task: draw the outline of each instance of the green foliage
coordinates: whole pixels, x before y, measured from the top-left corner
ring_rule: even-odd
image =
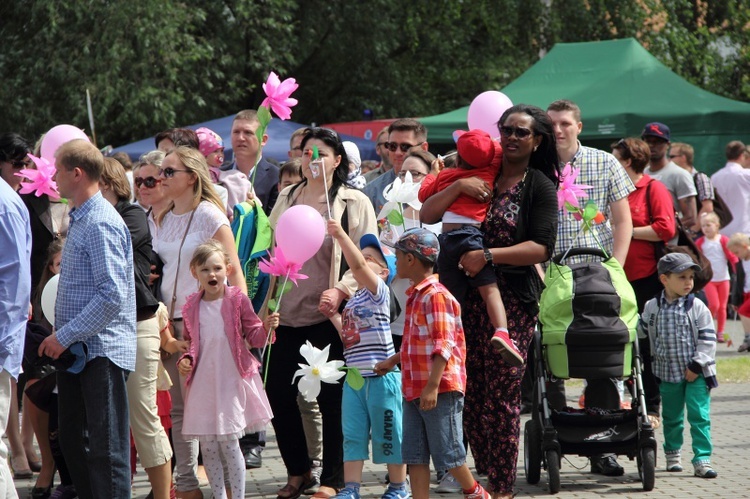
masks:
[[[4,76],[0,92],[5,111],[0,115],[0,129],[18,131],[33,140],[55,124],[68,123],[89,129],[84,96],[87,87],[91,92],[99,145],[118,145],[148,136],[168,127],[189,124],[257,107],[264,97],[261,87],[271,69],[283,78],[295,77],[300,84],[293,120],[304,123],[358,120],[368,108],[378,117],[421,116],[444,112],[469,103],[480,91],[502,88],[531,66],[556,43],[635,37],[666,65],[695,84],[728,97],[750,101],[750,10],[743,0],[435,0],[428,2],[317,0],[123,0],[63,2],[52,0],[14,0],[0,5],[0,71]]]

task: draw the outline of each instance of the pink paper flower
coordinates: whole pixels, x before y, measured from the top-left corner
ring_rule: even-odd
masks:
[[[261,259],[259,266],[260,270],[274,276],[281,277],[286,277],[289,273],[289,279],[296,285],[298,286],[297,279],[307,279],[309,276],[299,273],[303,265],[286,261],[286,260],[281,249],[278,245],[275,250],[275,254],[267,259]]]
[[[291,108],[299,102],[290,96],[299,86],[294,78],[288,78],[281,82],[277,74],[270,72],[267,82],[262,85],[267,97],[263,101],[261,105],[271,109],[282,120],[288,120],[291,116]]]
[[[39,158],[31,154],[28,154],[35,164],[37,169],[28,168],[14,174],[29,180],[21,183],[20,194],[34,193],[38,198],[45,194],[49,196],[52,200],[58,200],[60,197],[57,187],[56,182],[52,179],[56,171],[54,164],[50,164],[48,160],[44,158]]]
[[[574,184],[581,169],[573,168],[570,163],[567,163],[564,168],[560,176],[560,183],[558,193],[558,209],[561,210],[565,207],[566,202],[576,208],[580,208],[578,198],[588,198],[588,194],[584,191],[593,187],[588,185]]]

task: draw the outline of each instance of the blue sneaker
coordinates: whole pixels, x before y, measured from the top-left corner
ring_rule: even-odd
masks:
[[[411,494],[407,487],[405,487],[398,489],[388,487],[385,492],[381,497],[381,499],[407,499],[411,498]]]
[[[338,492],[334,497],[333,495],[331,499],[361,499],[359,492],[355,489],[347,487]]]

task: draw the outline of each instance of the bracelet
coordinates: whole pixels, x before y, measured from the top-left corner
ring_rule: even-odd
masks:
[[[633,228],[631,236],[631,239],[635,239],[635,228]]]

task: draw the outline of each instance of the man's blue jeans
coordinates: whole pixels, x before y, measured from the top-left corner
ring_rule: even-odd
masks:
[[[58,371],[57,375],[59,398],[59,441],[79,497],[83,499],[130,499],[130,451],[128,406],[126,388],[126,372],[107,358],[99,357],[88,362],[82,373],[76,374]]]

